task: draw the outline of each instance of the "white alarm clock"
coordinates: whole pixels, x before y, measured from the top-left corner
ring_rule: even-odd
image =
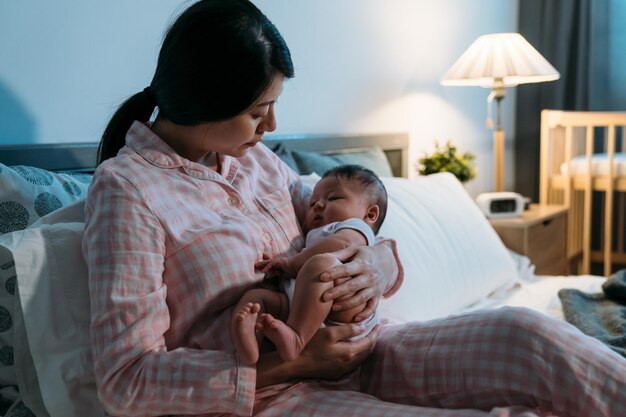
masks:
[[[476,202],[485,215],[489,218],[497,218],[514,217],[518,216],[524,211],[525,201],[523,196],[514,192],[491,192],[489,193],[482,193],[476,197]]]

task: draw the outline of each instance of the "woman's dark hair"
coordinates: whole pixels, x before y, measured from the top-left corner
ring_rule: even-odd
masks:
[[[376,235],[379,231],[381,226],[386,216],[388,202],[388,198],[385,186],[377,175],[371,170],[360,165],[352,164],[347,164],[331,168],[323,174],[322,179],[331,176],[348,180],[356,180],[368,191],[372,203],[378,205],[379,209],[379,216],[372,228]]]
[[[124,145],[126,133],[135,120],[147,121],[158,104],[160,116],[180,125],[194,125],[206,122],[223,120],[236,116],[251,106],[261,96],[278,72],[291,79],[294,71],[289,50],[278,30],[262,12],[248,0],[201,0],[191,6],[180,15],[168,30],[161,48],[154,76],[149,87],[127,99],[114,114],[104,131],[98,151],[98,164],[116,155]]]

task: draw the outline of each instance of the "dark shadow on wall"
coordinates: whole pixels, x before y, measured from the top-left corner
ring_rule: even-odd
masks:
[[[33,143],[36,138],[36,123],[34,117],[28,110],[24,104],[10,88],[7,84],[0,80],[0,144],[18,144]]]

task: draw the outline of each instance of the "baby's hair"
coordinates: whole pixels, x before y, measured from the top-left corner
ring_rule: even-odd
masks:
[[[361,183],[365,189],[369,191],[371,201],[379,207],[379,216],[372,228],[375,234],[377,234],[385,218],[387,209],[387,192],[380,178],[371,170],[360,165],[352,164],[338,166],[327,170],[322,177],[322,179],[332,176],[346,180],[355,180]]]

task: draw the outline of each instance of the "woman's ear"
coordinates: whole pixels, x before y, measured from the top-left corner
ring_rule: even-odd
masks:
[[[374,204],[375,205],[370,205],[367,210],[365,216],[363,220],[368,224],[372,225],[376,222],[379,216],[380,212],[379,206]]]

